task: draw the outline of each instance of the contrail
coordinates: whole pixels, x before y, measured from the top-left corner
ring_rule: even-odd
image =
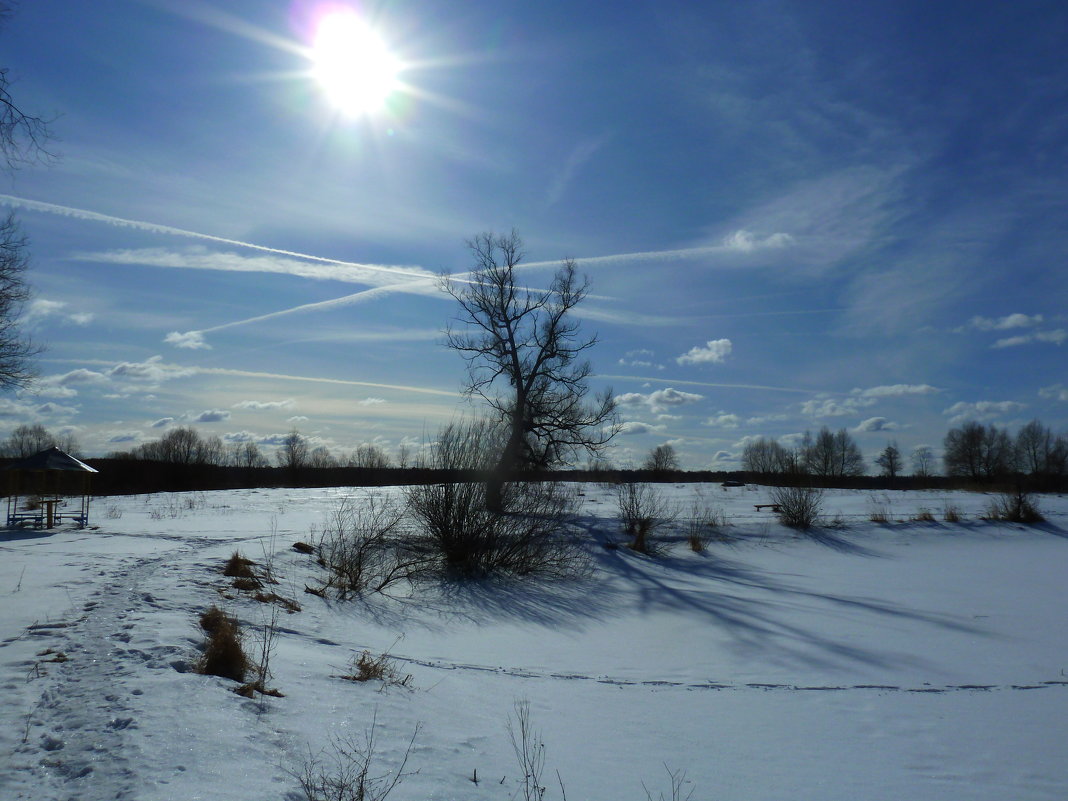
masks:
[[[121,227],[128,227],[150,232],[215,242],[248,249],[322,263],[350,267],[356,267],[427,280],[433,276],[420,269],[361,263],[333,259],[271,247],[150,222],[123,218],[82,209],[0,194],[0,204],[46,213]]]

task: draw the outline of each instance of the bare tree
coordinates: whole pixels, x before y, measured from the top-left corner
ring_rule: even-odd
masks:
[[[925,478],[932,475],[934,467],[934,456],[932,448],[926,445],[922,445],[914,448],[912,455],[912,460],[913,474],[918,477]]]
[[[965,477],[976,482],[1007,476],[1015,469],[1015,449],[1007,431],[992,424],[988,426],[977,422],[966,422],[960,427],[949,430],[944,440],[944,467],[947,475]]]
[[[25,281],[25,275],[29,262],[26,250],[27,241],[23,234],[13,213],[9,213],[0,223],[0,390],[24,387],[33,379],[35,373],[30,360],[41,351],[23,332],[20,325],[21,312],[31,293]]]
[[[881,468],[883,475],[893,481],[901,470],[902,462],[900,453],[896,441],[888,443],[886,447],[875,460],[877,465]]]
[[[446,330],[446,345],[460,353],[468,364],[467,395],[482,397],[506,428],[505,441],[486,484],[486,502],[489,509],[503,513],[502,494],[504,482],[526,468],[537,468],[565,462],[581,451],[596,455],[615,434],[615,404],[610,389],[587,404],[590,364],[582,357],[598,340],[579,337],[579,325],[569,313],[587,296],[588,281],[579,281],[573,260],[566,260],[554,276],[549,289],[541,291],[525,288],[518,283],[517,269],[524,256],[520,235],[513,230],[509,235],[479,234],[467,243],[476,263],[470,279],[463,281],[442,277],[442,288],[459,302],[465,331]]]
[[[269,464],[255,441],[248,440],[246,441],[232,443],[229,449],[229,461],[233,466],[246,468],[265,467]]]
[[[663,444],[652,449],[646,458],[643,464],[643,469],[661,473],[680,470],[680,465],[677,453],[674,447],[669,444]]]
[[[276,461],[280,467],[285,467],[292,470],[306,466],[309,455],[309,446],[306,438],[294,428],[283,440],[275,455]]]
[[[863,457],[853,438],[844,428],[833,433],[824,425],[813,442],[807,442],[803,448],[804,456],[804,465],[807,471],[815,476],[837,478],[863,475],[865,468]]]
[[[24,111],[15,101],[10,91],[11,82],[8,68],[0,68],[0,151],[8,170],[41,159],[49,160],[54,157],[45,146],[51,137],[47,120]],[[0,27],[6,22],[12,11],[12,5],[7,2],[0,2]]]

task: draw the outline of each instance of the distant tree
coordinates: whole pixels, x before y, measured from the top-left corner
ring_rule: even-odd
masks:
[[[946,475],[964,477],[976,482],[1005,477],[1015,470],[1016,455],[1014,444],[1006,431],[992,424],[988,426],[971,420],[948,432],[944,440],[944,454],[943,459]]]
[[[901,469],[901,455],[896,442],[890,442],[877,458],[876,463],[880,468],[883,475],[891,480],[895,479]]]
[[[373,444],[364,443],[358,446],[353,452],[349,460],[349,466],[372,469],[380,469],[389,467],[390,463],[388,455],[379,447]]]
[[[793,472],[796,465],[796,456],[792,451],[782,446],[779,442],[759,436],[757,439],[747,442],[743,449],[742,456],[742,468],[746,471],[766,476]]]
[[[307,466],[315,468],[329,468],[336,467],[338,463],[327,447],[322,444],[311,449],[308,455]]]
[[[932,475],[934,467],[934,458],[933,451],[928,445],[922,445],[914,448],[911,455],[913,475],[917,477],[925,478]]]
[[[1068,442],[1063,435],[1059,436],[1055,435],[1050,428],[1042,424],[1036,419],[1023,426],[1017,434],[1015,445],[1016,457],[1018,468],[1022,473],[1032,476],[1061,476],[1065,469],[1065,462],[1068,457]]]
[[[266,467],[268,462],[255,441],[249,441],[231,443],[229,450],[229,461],[231,465],[244,468],[251,468]]]
[[[396,460],[397,466],[401,469],[406,469],[410,466],[411,458],[411,448],[407,443],[402,442],[397,446]]]
[[[663,444],[652,449],[646,458],[642,466],[642,469],[661,473],[680,470],[680,468],[678,456],[674,447],[669,444]]]
[[[309,449],[307,439],[294,428],[283,440],[276,453],[275,458],[278,465],[292,470],[304,467],[308,463]]]
[[[507,235],[479,234],[467,243],[476,266],[463,282],[443,278],[443,288],[458,302],[465,333],[446,328],[446,345],[459,353],[468,363],[467,395],[483,398],[504,430],[503,442],[485,486],[487,509],[503,513],[502,492],[505,481],[526,468],[543,468],[569,460],[578,452],[596,455],[615,434],[615,403],[609,390],[587,404],[590,363],[583,358],[597,338],[582,339],[571,313],[586,297],[589,283],[578,279],[573,260],[566,260],[554,276],[549,288],[541,292],[525,288],[515,273],[524,256],[521,237],[514,231]]]
[[[56,444],[56,439],[43,425],[39,424],[28,425],[24,424],[15,428],[3,443],[3,454],[11,458],[25,458],[51,447]]]
[[[863,457],[852,436],[844,428],[832,433],[825,425],[813,440],[807,441],[803,448],[803,465],[807,473],[817,476],[831,478],[851,477],[863,475],[865,468]]]

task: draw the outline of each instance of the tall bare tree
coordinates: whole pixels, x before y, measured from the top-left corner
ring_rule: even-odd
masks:
[[[467,243],[474,260],[474,270],[466,281],[443,277],[442,286],[460,305],[459,319],[465,330],[446,329],[446,345],[460,353],[468,363],[467,395],[481,397],[505,428],[501,449],[486,486],[487,508],[501,513],[503,483],[526,468],[546,467],[568,461],[578,452],[599,453],[615,433],[615,404],[610,389],[588,403],[590,363],[583,357],[598,339],[581,337],[571,312],[587,295],[588,281],[578,279],[573,260],[564,260],[547,290],[532,290],[521,285],[516,271],[524,256],[522,240],[515,230],[505,236],[482,232]]]
[[[25,273],[28,267],[26,242],[13,213],[9,213],[0,223],[0,389],[11,389],[26,386],[35,376],[31,358],[41,351],[23,332],[20,322],[21,312],[31,293],[25,281]]]
[[[28,266],[27,243],[14,215],[10,213],[0,223],[0,390],[24,387],[35,377],[30,360],[40,351],[22,332],[19,322],[22,309],[30,294],[24,275]],[[15,101],[11,93],[8,68],[0,67],[0,156],[8,170],[41,159],[50,160],[52,156],[45,146],[49,138],[48,121],[24,111]],[[0,1],[0,26],[5,24],[12,11],[11,3]]]
[[[10,91],[10,80],[8,68],[0,67],[0,153],[3,157],[6,167],[10,170],[22,165],[42,159],[51,159],[52,155],[45,146],[51,137],[47,120],[29,113],[16,103]],[[12,3],[0,2],[0,27],[6,23],[12,12]]]

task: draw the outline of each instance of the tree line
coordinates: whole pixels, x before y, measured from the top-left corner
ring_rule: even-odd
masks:
[[[971,421],[949,430],[943,441],[942,471],[946,477],[963,479],[976,484],[1003,482],[1010,479],[1027,478],[1034,486],[1042,488],[1058,486],[1068,475],[1068,435],[1057,433],[1037,419],[1025,424],[1014,436],[1008,428]],[[797,475],[828,479],[854,478],[865,475],[867,466],[852,435],[844,428],[834,432],[824,426],[815,437],[807,431],[798,447],[789,447],[762,436],[745,444],[742,455],[742,470],[763,477]],[[905,461],[895,441],[889,442],[874,460],[880,475],[892,480],[906,472]],[[930,446],[922,445],[913,449],[910,459],[913,477],[928,478],[936,472],[936,458]]]

